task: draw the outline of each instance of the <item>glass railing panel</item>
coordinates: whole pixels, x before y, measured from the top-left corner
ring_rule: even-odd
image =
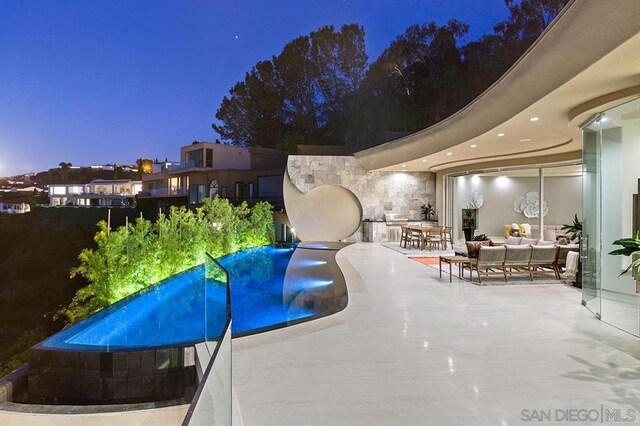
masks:
[[[227,271],[215,260],[208,255],[205,264],[206,277],[205,292],[206,341],[196,346],[195,361],[200,381],[199,385],[184,421],[183,425],[231,425],[232,396],[231,381],[231,310],[229,280]]]

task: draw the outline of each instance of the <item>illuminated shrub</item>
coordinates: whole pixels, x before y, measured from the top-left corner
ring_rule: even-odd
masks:
[[[134,223],[111,230],[104,221],[98,222],[99,229],[94,238],[98,247],[94,250],[84,249],[79,256],[80,265],[70,271],[72,277],[78,274],[83,276],[91,283],[77,292],[70,305],[59,311],[71,324],[138,291],[159,281],[203,262],[207,253],[219,257],[245,249],[274,243],[274,228],[270,203],[261,202],[250,208],[244,203],[234,207],[227,199],[215,198],[206,200],[202,206],[194,210],[173,207],[167,215],[161,214],[155,223],[142,218],[137,219]]]

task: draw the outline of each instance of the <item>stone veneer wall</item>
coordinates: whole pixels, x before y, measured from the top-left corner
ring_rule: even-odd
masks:
[[[340,185],[352,191],[358,197],[363,209],[363,219],[378,220],[384,220],[384,212],[390,212],[407,216],[411,219],[419,220],[421,216],[420,206],[429,203],[435,207],[436,193],[435,188],[436,174],[428,172],[388,172],[376,171],[368,172],[360,166],[353,156],[289,156],[288,163],[288,169],[292,182],[303,192],[307,192],[320,185]],[[353,241],[362,241],[362,227],[348,240]]]

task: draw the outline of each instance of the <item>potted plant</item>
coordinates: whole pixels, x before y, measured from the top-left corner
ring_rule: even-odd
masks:
[[[435,214],[435,210],[433,206],[430,204],[426,204],[421,206],[421,212],[424,218],[424,220],[432,220],[433,215]]]
[[[619,255],[630,256],[632,260],[631,264],[619,275],[622,275],[635,268],[635,279],[640,282],[640,232],[638,232],[634,238],[625,238],[614,241],[612,245],[619,245],[623,247],[620,249],[614,250],[609,253],[611,255]]]
[[[472,241],[474,237],[474,233],[476,228],[477,213],[477,209],[473,208],[466,208],[462,210],[462,224],[463,230],[465,237],[465,241]]]
[[[561,228],[566,234],[570,241],[576,241],[579,243],[582,231],[582,222],[578,218],[576,213],[572,224],[564,224]]]

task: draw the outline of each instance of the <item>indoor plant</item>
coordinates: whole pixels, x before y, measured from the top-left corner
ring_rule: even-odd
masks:
[[[578,240],[578,244],[581,236],[582,230],[582,222],[578,218],[576,213],[572,224],[565,224],[560,228],[565,232],[570,241]]]
[[[634,238],[627,238],[619,239],[613,242],[613,245],[621,245],[623,248],[612,251],[608,254],[613,255],[617,255],[632,256],[632,263],[619,275],[623,275],[633,268],[635,268],[636,280],[640,280],[640,232],[638,232]]]
[[[466,241],[470,241],[473,240],[474,234],[476,227],[477,209],[473,208],[466,208],[462,210],[462,226]]]
[[[424,220],[431,220],[433,215],[435,212],[435,210],[431,204],[426,204],[421,206],[421,212],[424,218]]]

